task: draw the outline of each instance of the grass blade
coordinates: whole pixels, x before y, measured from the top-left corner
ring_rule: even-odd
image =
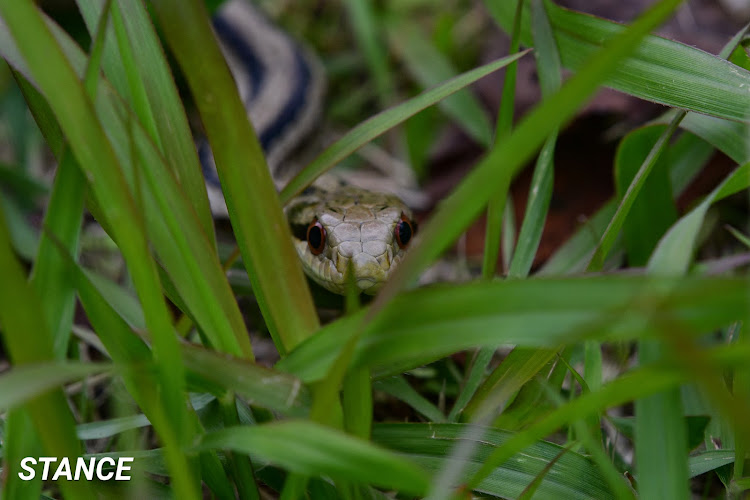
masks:
[[[500,59],[464,73],[432,89],[426,91],[411,99],[382,112],[359,124],[325,150],[286,185],[280,195],[282,202],[286,203],[300,193],[320,175],[337,164],[342,160],[370,141],[422,110],[434,104],[483,77],[511,63],[528,52],[521,53]]]
[[[152,3],[157,18],[191,88],[211,145],[233,228],[259,305],[279,351],[283,354],[307,337],[318,328],[318,318],[292,242],[290,230],[284,216],[257,137],[249,123],[232,78],[214,37],[204,5],[199,0],[159,0]]]
[[[369,483],[389,489],[394,489],[417,495],[423,494],[428,484],[427,476],[422,470],[409,461],[366,442],[322,426],[303,421],[289,421],[281,423],[267,424],[262,426],[229,428],[204,435],[197,449],[226,449],[249,454],[283,466],[288,470],[307,475],[324,475]],[[295,447],[289,447],[287,443],[295,443]]]

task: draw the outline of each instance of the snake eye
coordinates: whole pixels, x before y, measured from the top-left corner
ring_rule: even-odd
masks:
[[[313,255],[318,255],[322,253],[325,247],[326,233],[325,229],[316,217],[308,227],[307,232],[307,240],[309,249]]]
[[[402,212],[401,219],[396,225],[394,232],[396,240],[398,244],[399,248],[403,249],[407,247],[412,237],[414,232],[412,224],[406,216]]]

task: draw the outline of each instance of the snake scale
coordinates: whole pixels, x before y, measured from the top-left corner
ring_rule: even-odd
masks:
[[[294,244],[306,274],[313,280],[334,293],[343,294],[352,281],[361,292],[374,295],[402,259],[416,229],[411,211],[401,199],[393,194],[366,190],[351,184],[342,177],[326,174],[284,208],[293,234]],[[265,152],[274,180],[279,187],[291,176],[285,169],[285,162],[302,139],[318,125],[325,84],[321,65],[312,53],[269,22],[259,11],[244,0],[229,0],[222,5],[213,18],[214,28],[243,102]],[[215,217],[227,217],[227,211],[208,142],[200,141],[198,147],[212,209]]]

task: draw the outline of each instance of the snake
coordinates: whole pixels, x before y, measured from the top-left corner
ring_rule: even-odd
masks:
[[[341,175],[325,174],[285,206],[285,214],[290,227],[294,245],[304,271],[312,280],[333,293],[344,295],[353,284],[358,292],[374,296],[401,262],[417,228],[412,212],[402,199],[393,193],[365,189],[354,185]],[[279,188],[290,178],[287,160],[303,139],[319,125],[325,84],[322,65],[313,52],[289,36],[246,0],[228,0],[221,5],[212,18],[214,30],[246,110],[264,151],[274,181]],[[219,219],[228,215],[210,146],[206,140],[199,140],[198,149],[213,215]]]

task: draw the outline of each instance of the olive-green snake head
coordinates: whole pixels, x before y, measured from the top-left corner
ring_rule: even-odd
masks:
[[[294,237],[295,246],[306,273],[315,281],[327,289],[338,294],[345,294],[349,283],[354,282],[360,292],[372,295],[379,290],[402,259],[415,230],[411,212],[402,201],[395,196],[363,190],[350,185],[340,185],[332,190],[310,187],[287,206],[286,212]],[[351,269],[354,280],[348,280],[347,269]]]

